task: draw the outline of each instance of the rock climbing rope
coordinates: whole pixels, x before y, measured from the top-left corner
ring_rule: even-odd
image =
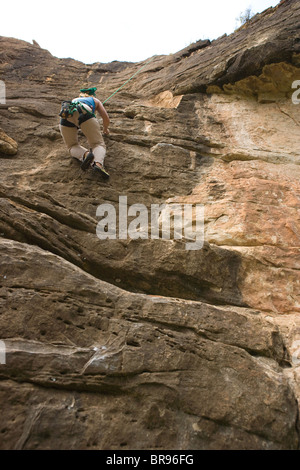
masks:
[[[105,103],[113,96],[119,91],[130,81],[144,68],[157,56],[154,56],[149,60],[139,69],[127,80],[125,81],[123,85],[122,85],[113,93],[104,101],[103,100],[103,104]]]

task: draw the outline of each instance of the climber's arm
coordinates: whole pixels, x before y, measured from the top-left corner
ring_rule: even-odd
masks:
[[[108,115],[102,103],[97,99],[95,99],[96,107],[96,109],[99,113],[103,121],[103,130],[104,134],[109,134],[109,130],[108,129],[110,122],[109,116]]]

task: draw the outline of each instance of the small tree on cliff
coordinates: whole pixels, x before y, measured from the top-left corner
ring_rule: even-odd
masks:
[[[238,26],[239,27],[245,24],[250,21],[250,20],[254,15],[254,13],[251,6],[249,6],[245,11],[240,13],[240,14],[236,19],[237,22],[239,23]]]

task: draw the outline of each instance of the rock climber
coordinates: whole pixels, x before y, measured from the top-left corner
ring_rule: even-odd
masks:
[[[106,152],[106,148],[101,131],[99,122],[94,114],[97,110],[103,121],[103,134],[108,135],[110,119],[102,103],[95,97],[96,87],[90,88],[81,88],[79,97],[75,98],[71,101],[67,101],[63,102],[62,108],[60,113],[61,119],[59,127],[62,136],[71,156],[81,161],[81,169],[86,170],[90,165],[95,171],[99,171],[106,179],[110,175],[104,167],[104,161]],[[88,150],[79,144],[78,139],[78,131],[79,127],[87,138],[90,150]]]

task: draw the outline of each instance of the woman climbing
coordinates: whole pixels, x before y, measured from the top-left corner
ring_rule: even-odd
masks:
[[[91,88],[84,88],[80,90],[80,96],[68,102],[64,102],[60,113],[61,119],[59,127],[62,136],[71,156],[81,161],[81,169],[86,170],[90,165],[95,170],[100,172],[104,177],[108,178],[109,174],[104,167],[104,160],[106,152],[106,148],[100,128],[100,124],[95,116],[97,110],[103,121],[103,134],[109,135],[108,127],[110,122],[109,117],[102,103],[95,97],[96,87]],[[90,150],[89,151],[78,143],[78,131],[79,127],[87,138]]]

